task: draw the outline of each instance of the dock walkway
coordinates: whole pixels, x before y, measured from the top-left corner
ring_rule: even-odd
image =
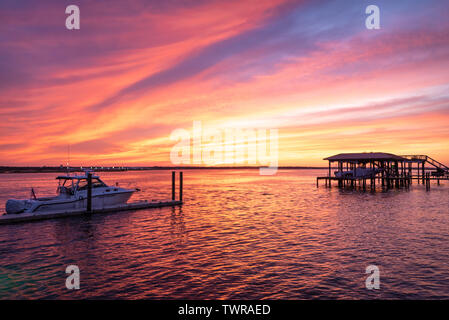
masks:
[[[166,200],[162,201],[142,201],[130,203],[112,207],[94,208],[89,212],[85,209],[80,209],[60,211],[51,211],[27,213],[3,215],[0,216],[0,224],[7,224],[31,221],[75,216],[97,214],[103,214],[122,211],[137,210],[149,208],[172,207],[182,205],[183,201],[171,200]]]

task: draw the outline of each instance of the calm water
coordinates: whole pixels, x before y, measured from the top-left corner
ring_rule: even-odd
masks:
[[[258,299],[367,298],[449,298],[449,185],[433,186],[429,193],[421,186],[413,185],[410,191],[363,192],[316,188],[315,178],[321,172],[313,170],[284,170],[273,176],[259,176],[257,170],[185,170],[183,208],[166,208],[81,217],[68,218],[13,225],[0,225],[0,298],[43,298],[47,299],[110,298],[135,299],[145,298],[182,299]],[[166,199],[170,197],[170,171],[149,171],[145,172],[102,173],[103,180],[110,183],[119,182],[121,186],[139,187],[143,190],[133,199]],[[27,198],[32,185],[39,195],[56,193],[55,174],[0,174],[0,203],[2,213],[6,199],[13,197]],[[81,274],[81,290],[71,292],[65,288],[65,267],[70,264],[78,264]],[[365,268],[372,263],[380,268],[380,289],[374,292],[365,289]]]

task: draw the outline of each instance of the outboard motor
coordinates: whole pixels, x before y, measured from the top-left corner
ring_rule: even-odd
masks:
[[[9,199],[6,203],[5,209],[7,214],[18,214],[22,212],[26,209],[26,201],[22,200]]]

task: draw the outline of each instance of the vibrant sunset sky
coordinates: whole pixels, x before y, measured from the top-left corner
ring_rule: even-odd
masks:
[[[169,137],[174,129],[192,130],[192,121],[200,121],[207,127],[275,128],[279,129],[279,165],[327,165],[321,158],[341,152],[383,151],[399,154],[426,154],[449,164],[449,1],[285,1],[281,0],[255,1],[229,0],[161,1],[1,0],[0,7],[0,165],[58,165],[66,162],[70,144],[70,165],[170,165],[170,151],[175,143]],[[365,7],[371,4],[379,5],[381,30],[367,30],[365,26]],[[81,30],[67,30],[65,8],[71,4],[79,5],[81,13]]]

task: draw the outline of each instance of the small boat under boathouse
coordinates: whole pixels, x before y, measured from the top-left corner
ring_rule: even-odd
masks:
[[[439,185],[441,180],[449,180],[449,167],[434,159],[426,155],[397,155],[389,153],[377,152],[371,152],[367,153],[343,153],[325,158],[329,163],[327,176],[317,177],[317,187],[320,180],[324,180],[326,186],[331,187],[333,181],[337,181],[339,187],[354,187],[359,186],[366,190],[368,183],[372,189],[376,189],[376,183],[386,188],[409,188],[413,180],[426,185],[426,189],[430,190],[430,181],[436,181]]]

